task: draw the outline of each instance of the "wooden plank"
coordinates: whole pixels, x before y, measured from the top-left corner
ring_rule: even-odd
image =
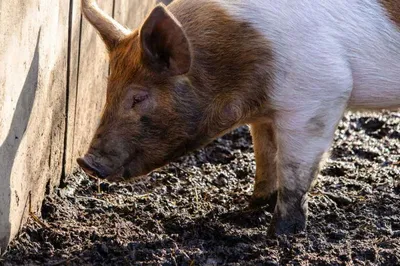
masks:
[[[133,30],[137,28],[142,24],[144,19],[152,9],[159,1],[155,0],[149,0],[145,1],[139,0],[129,0],[131,1],[123,0],[115,0],[114,14],[114,18],[123,25]]]
[[[69,174],[75,165],[76,158],[83,155],[87,150],[96,128],[102,111],[105,100],[108,70],[108,55],[104,44],[94,28],[90,25],[86,19],[82,19],[80,38],[78,38],[78,30],[79,26],[78,19],[80,12],[80,6],[75,4],[81,1],[74,1],[74,14],[75,14],[72,31],[73,50],[71,55],[78,57],[78,63],[72,60],[70,81],[69,102],[69,121],[67,145],[67,165]],[[107,13],[112,14],[113,6],[113,1],[107,0],[98,1],[99,6]],[[76,49],[77,41],[79,44],[79,54]]]
[[[3,252],[8,242],[17,232],[27,217],[28,206],[31,205],[33,211],[38,211],[46,190],[47,183],[49,188],[58,183],[61,175],[64,146],[66,87],[67,48],[68,40],[68,14],[69,0],[54,1],[50,0],[11,0],[0,2],[0,60],[2,64],[0,70],[0,157],[0,188],[0,247]]]
[[[156,2],[162,3],[166,5],[170,4],[173,0],[159,0]]]
[[[75,166],[74,153],[75,125],[76,109],[78,85],[78,81],[80,58],[80,52],[82,25],[81,2],[80,0],[71,2],[70,20],[69,28],[70,26],[69,33],[70,42],[69,55],[70,59],[69,64],[68,79],[69,83],[67,88],[68,92],[67,113],[67,126],[66,137],[64,174],[66,175],[71,174]]]

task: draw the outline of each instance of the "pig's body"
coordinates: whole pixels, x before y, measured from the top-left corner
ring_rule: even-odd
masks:
[[[216,2],[233,17],[238,20],[251,23],[271,44],[276,70],[276,79],[273,91],[267,90],[266,93],[274,97],[273,102],[283,102],[284,108],[288,107],[287,100],[291,98],[295,103],[290,106],[295,106],[302,102],[306,103],[308,98],[322,98],[327,94],[339,94],[339,87],[346,87],[344,93],[351,93],[348,103],[350,108],[398,108],[400,100],[400,25],[396,25],[389,18],[388,12],[378,0],[348,0],[344,1],[328,0],[323,1],[307,0],[286,0],[282,1],[264,0],[216,0],[207,2]],[[188,0],[176,0],[169,8],[174,14],[174,5],[184,5]],[[314,88],[313,80],[310,76],[319,78],[322,87]],[[292,88],[305,87],[307,91],[305,95],[299,94]],[[288,79],[287,73],[298,76]]]
[[[101,34],[110,50],[111,72],[106,109],[100,126],[87,155],[78,162],[82,167],[110,180],[132,177],[146,173],[176,157],[201,146],[238,125],[246,123],[251,125],[257,167],[253,203],[268,202],[274,209],[274,218],[270,228],[271,233],[293,233],[305,228],[307,207],[306,194],[318,170],[324,154],[329,148],[338,122],[347,108],[362,109],[396,108],[400,106],[400,7],[396,0],[348,0],[344,1],[286,0],[281,1],[269,0],[176,0],[166,9],[160,6],[153,11],[139,32],[126,35],[125,30],[110,19],[104,23],[97,23],[105,16],[89,5],[90,1],[83,1],[85,13]]]
[[[306,102],[310,95],[297,95],[293,88],[301,86],[312,90],[315,80],[308,78],[312,76],[321,78],[322,88],[314,88],[311,92],[312,98],[323,98],[323,94],[339,94],[339,86],[351,93],[349,108],[395,108],[399,106],[400,96],[400,35],[399,26],[389,19],[388,11],[384,9],[382,3],[376,0],[317,1],[311,0],[294,1],[252,0],[247,1],[233,0],[222,1],[218,0],[221,6],[227,9],[231,15],[242,21],[249,21],[270,41],[274,55],[274,61],[278,70],[275,88],[271,95],[278,95],[283,94],[283,100],[285,107],[287,98],[293,98],[296,106],[301,102]],[[299,76],[289,80],[284,74],[290,72]],[[284,92],[286,87],[292,97],[288,97]],[[273,99],[280,103],[279,97]],[[340,84],[339,79],[346,84]]]

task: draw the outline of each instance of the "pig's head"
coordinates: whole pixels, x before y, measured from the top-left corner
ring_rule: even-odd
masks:
[[[182,27],[170,12],[162,5],[157,6],[148,17],[140,29],[136,31],[129,31],[101,11],[94,1],[81,1],[84,13],[93,26],[97,29],[109,50],[110,64],[110,75],[108,81],[106,103],[100,124],[96,132],[86,155],[78,159],[78,163],[85,171],[97,176],[112,181],[125,180],[145,174],[175,158],[208,142],[212,139],[205,130],[206,125],[205,118],[208,104],[201,95],[197,93],[187,75],[191,67],[192,56],[190,44]]]
[[[212,42],[205,39],[190,43],[188,36],[177,19],[162,5],[155,7],[139,29],[134,31],[127,30],[99,9],[94,1],[82,0],[82,6],[85,16],[98,31],[109,51],[110,65],[110,75],[108,81],[106,103],[99,127],[96,132],[86,155],[78,160],[78,164],[87,172],[110,181],[127,180],[147,173],[192,150],[199,148],[239,123],[243,115],[242,110],[251,108],[258,105],[259,96],[255,95],[254,100],[242,101],[243,95],[237,95],[230,89],[243,83],[249,84],[254,83],[254,87],[262,87],[258,79],[248,74],[254,72],[255,61],[262,57],[261,49],[236,40],[242,38],[243,33],[250,28],[242,23],[234,24],[222,14],[215,14],[216,18],[209,20],[215,24],[203,26],[209,28],[216,28],[227,24],[231,30],[209,31],[209,35],[215,34],[214,38],[220,38]],[[247,98],[251,93],[239,89]],[[191,23],[193,30],[198,28],[197,23]],[[200,29],[195,34],[200,36],[204,30]],[[236,56],[223,57],[226,52]],[[219,43],[211,48],[209,43]],[[183,12],[185,17],[189,20],[187,12]],[[237,68],[238,60],[243,63]],[[247,36],[254,39],[255,34]],[[229,89],[224,92],[223,86]],[[188,5],[196,2],[188,1]],[[225,18],[226,21],[217,21]]]

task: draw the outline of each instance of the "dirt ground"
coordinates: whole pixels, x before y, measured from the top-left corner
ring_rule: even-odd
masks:
[[[99,183],[80,172],[65,179],[61,187],[45,199],[42,209],[41,223],[31,219],[0,261],[4,265],[215,265],[400,265],[400,112],[386,112],[378,114],[347,114],[339,125],[329,159],[319,176],[317,184],[310,193],[308,231],[295,236],[270,239],[266,234],[272,215],[264,209],[250,210],[246,207],[253,188],[255,165],[251,139],[247,127],[242,127],[214,142],[202,150],[185,157],[150,175],[146,180],[132,184],[119,184]]]

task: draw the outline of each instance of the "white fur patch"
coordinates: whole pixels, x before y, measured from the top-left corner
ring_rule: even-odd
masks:
[[[296,108],[309,108],[309,102],[321,101],[322,107],[333,100],[348,98],[348,108],[395,108],[400,107],[400,32],[385,13],[384,9],[377,0],[348,0],[344,1],[330,0],[319,1],[311,0],[283,0],[279,1],[271,0],[214,0],[240,20],[251,22],[272,44],[274,51],[276,67],[278,71],[272,94],[272,98],[277,109]],[[318,110],[308,110],[313,113]]]

